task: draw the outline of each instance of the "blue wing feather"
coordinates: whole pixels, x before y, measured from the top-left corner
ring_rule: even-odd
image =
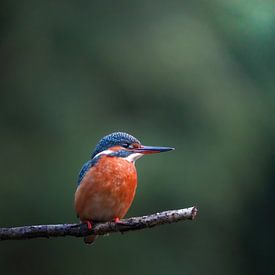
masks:
[[[99,156],[95,158],[86,162],[82,167],[79,173],[78,179],[77,182],[77,186],[81,184],[81,182],[86,174],[89,170],[92,167],[97,163],[101,156]]]
[[[79,185],[87,172],[91,167],[91,160],[90,160],[86,162],[82,167],[79,173],[78,179],[77,181],[77,185]]]

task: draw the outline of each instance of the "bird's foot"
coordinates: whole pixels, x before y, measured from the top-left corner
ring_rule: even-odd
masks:
[[[89,232],[92,228],[92,221],[88,220],[84,221],[85,224],[86,222]]]
[[[123,220],[119,220],[121,219],[117,217],[114,218],[114,223],[117,225],[124,225],[124,224]]]

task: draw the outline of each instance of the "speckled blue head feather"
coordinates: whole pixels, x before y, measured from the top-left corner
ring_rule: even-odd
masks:
[[[134,137],[126,133],[122,132],[117,132],[110,134],[102,138],[96,146],[95,149],[92,154],[91,157],[92,158],[97,155],[97,154],[114,146],[118,146],[119,145],[125,147],[126,147],[131,144],[136,143],[140,144],[140,141]]]

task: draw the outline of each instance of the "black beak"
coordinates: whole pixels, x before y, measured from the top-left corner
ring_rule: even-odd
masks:
[[[146,154],[151,154],[164,152],[173,150],[176,148],[168,147],[151,146],[146,146],[140,145],[142,146],[138,148],[134,148],[132,151],[137,153]]]

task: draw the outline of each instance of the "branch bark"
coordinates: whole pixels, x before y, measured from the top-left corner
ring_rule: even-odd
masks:
[[[176,210],[171,210],[140,217],[134,217],[126,219],[123,219],[116,223],[114,222],[106,222],[94,223],[91,230],[88,229],[87,224],[83,223],[71,224],[38,225],[34,225],[18,227],[4,228],[0,228],[0,241],[7,240],[18,240],[38,238],[62,237],[67,236],[84,237],[88,235],[103,235],[108,233],[123,232],[143,229],[146,228],[150,228],[159,225],[172,223],[184,220],[192,220],[196,217],[197,211],[197,207],[192,207],[188,208]]]

